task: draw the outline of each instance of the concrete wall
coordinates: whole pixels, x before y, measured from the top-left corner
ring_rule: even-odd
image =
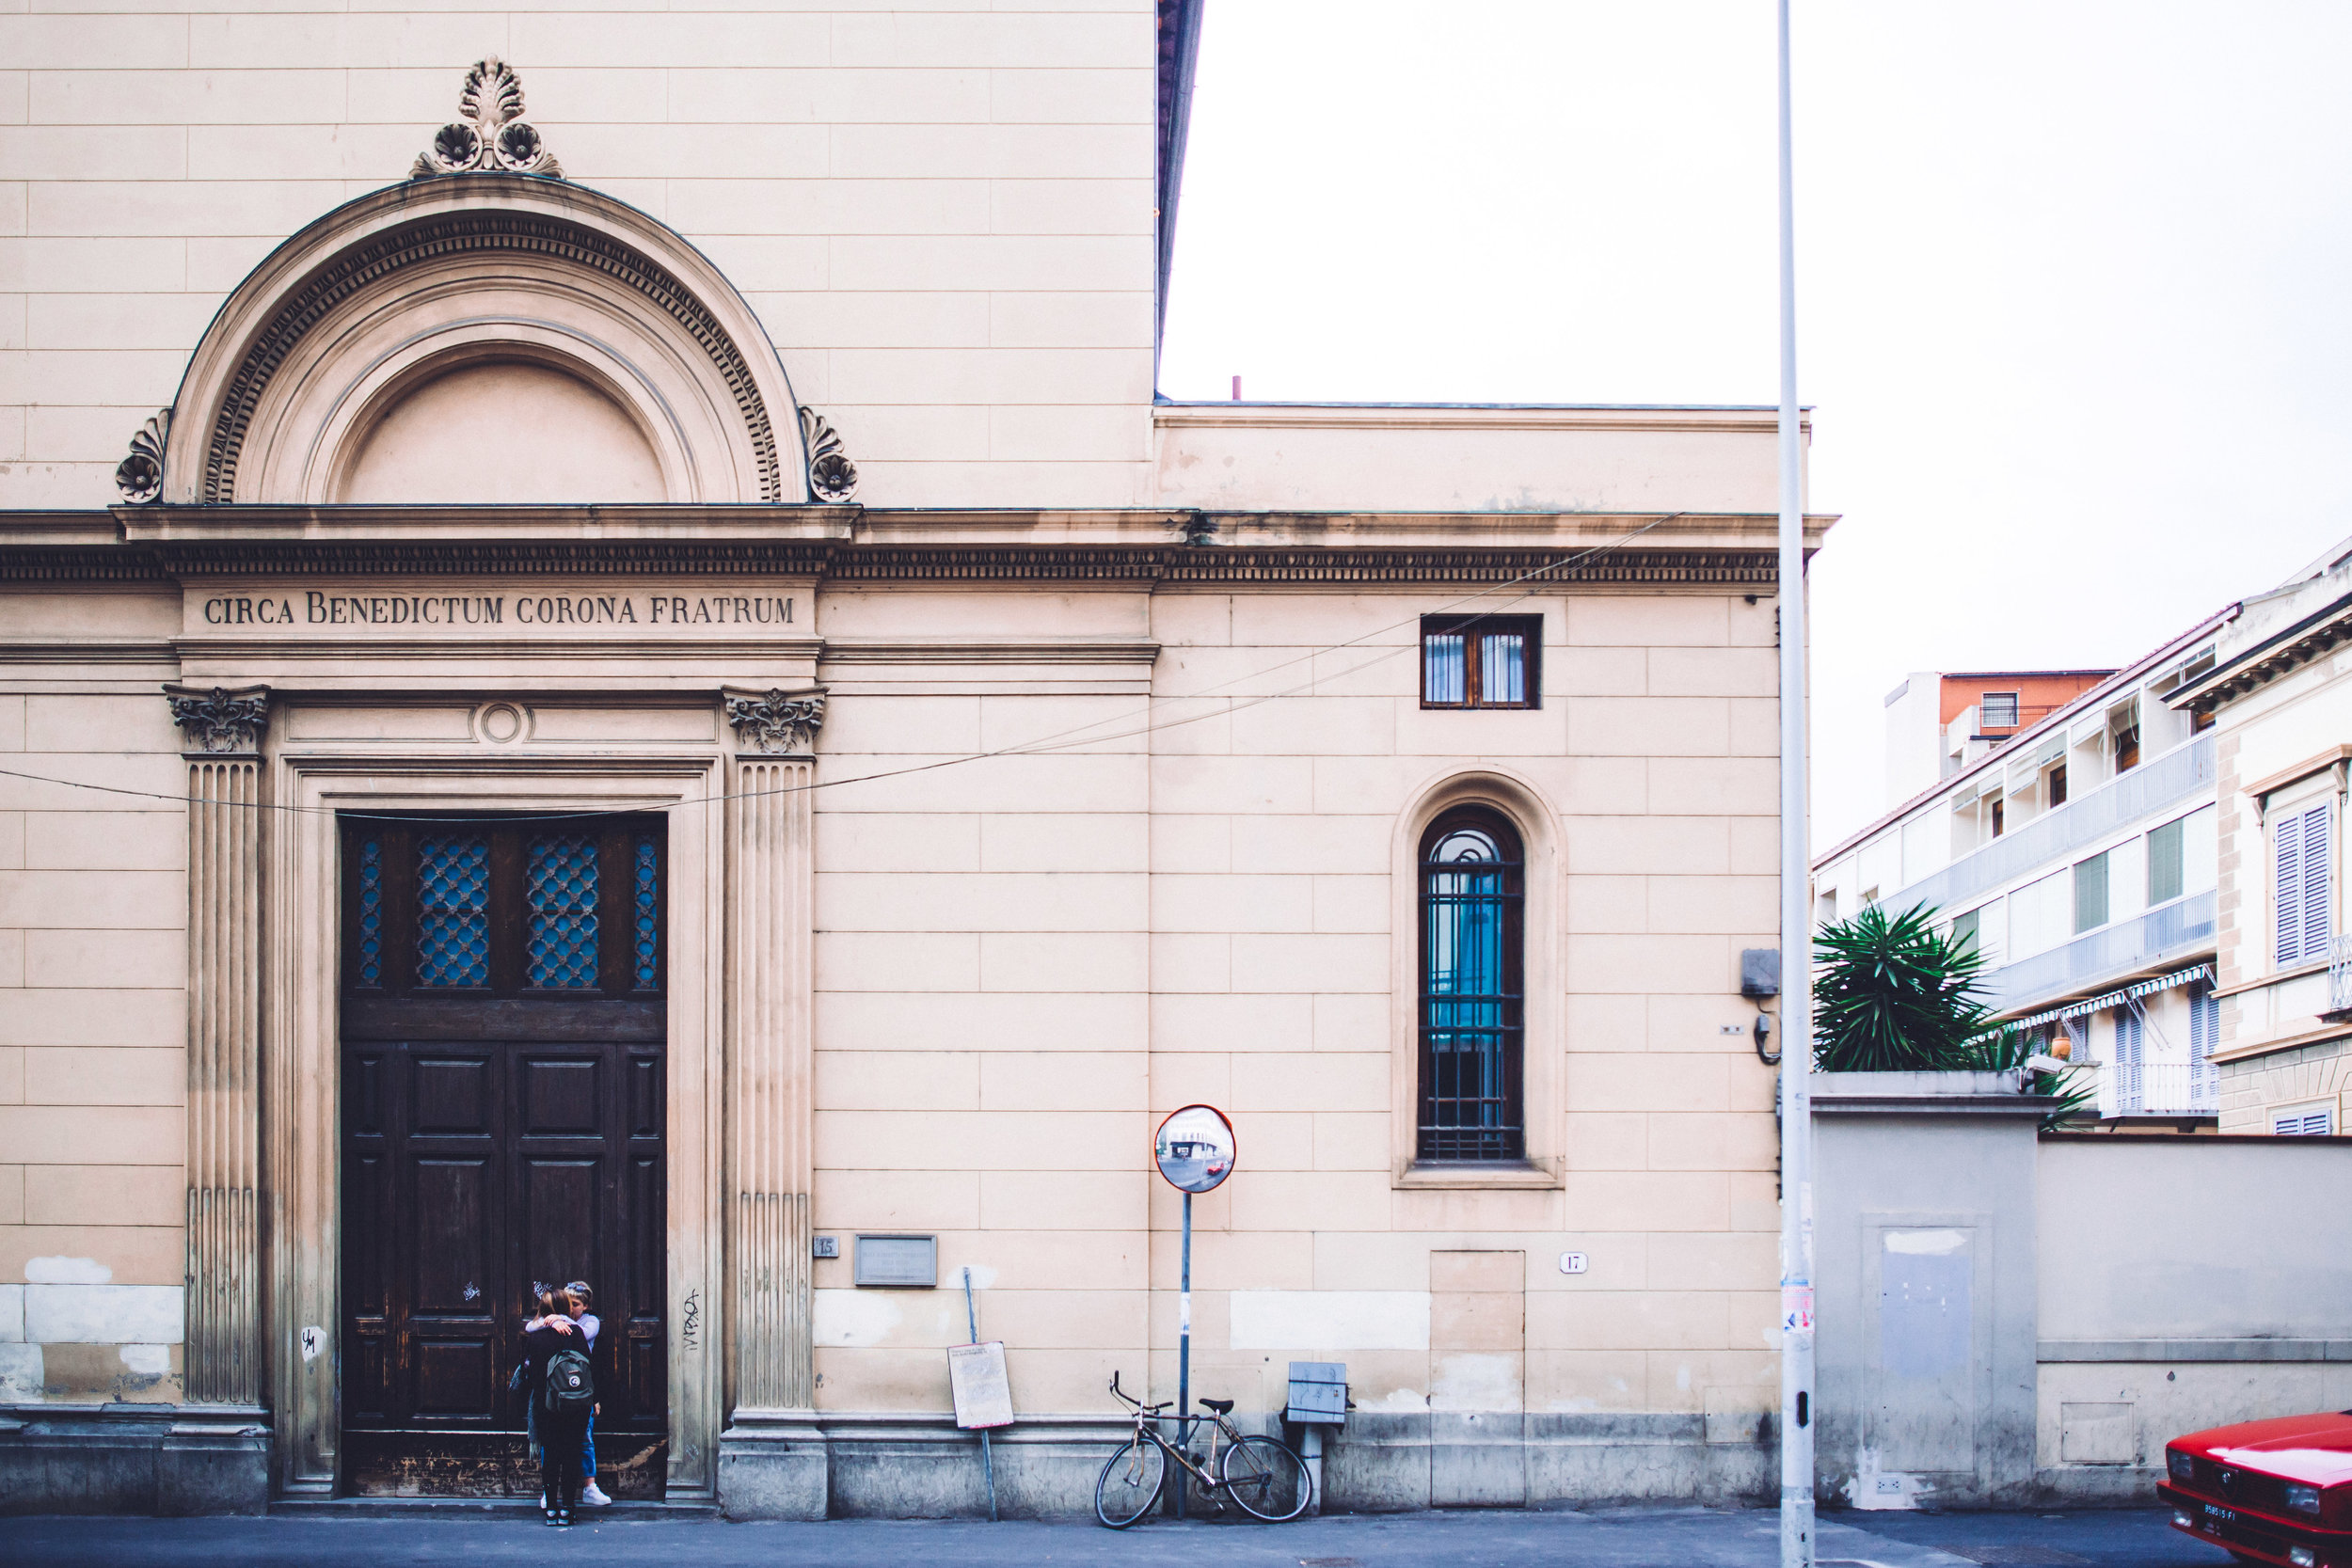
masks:
[[[2224,1422],[2352,1404],[2352,1216],[2312,1196],[2339,1191],[2352,1172],[2352,1139],[2152,1135],[2132,1137],[2045,1136],[2040,1143],[2038,1481],[2046,1496],[2094,1500],[2144,1500],[2162,1466],[2162,1447],[2169,1437]],[[2127,1195],[2145,1223],[2118,1224],[2109,1197]]]
[[[2034,1117],[1998,1074],[1824,1073],[1816,1080],[1817,1490],[1823,1501],[1865,1508],[2015,1506],[2030,1485],[2033,1422]]]

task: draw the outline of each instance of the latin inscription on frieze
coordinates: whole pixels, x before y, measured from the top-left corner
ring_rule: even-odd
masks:
[[[808,636],[801,594],[769,592],[715,594],[701,590],[616,592],[564,590],[520,593],[498,591],[432,594],[303,588],[258,588],[188,594],[186,619],[189,635],[469,637],[526,638],[554,636]]]

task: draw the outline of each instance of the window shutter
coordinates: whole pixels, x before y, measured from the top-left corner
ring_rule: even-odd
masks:
[[[2276,932],[2276,967],[2283,968],[2299,962],[2301,956],[2301,911],[2303,878],[2302,836],[2303,816],[2298,814],[2280,817],[2275,831],[2274,860],[2274,892]]]
[[[2325,957],[2330,944],[2329,875],[2332,863],[2329,807],[2324,803],[2304,814],[2302,839],[2302,955],[2308,960]]]

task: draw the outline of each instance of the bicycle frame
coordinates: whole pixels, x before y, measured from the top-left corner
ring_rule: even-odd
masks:
[[[1207,1492],[1214,1493],[1224,1489],[1225,1483],[1215,1476],[1215,1465],[1223,1444],[1238,1441],[1242,1434],[1226,1415],[1218,1414],[1208,1417],[1167,1414],[1168,1403],[1148,1406],[1119,1389],[1115,1373],[1111,1392],[1133,1406],[1137,1437],[1149,1439]],[[1211,1422],[1210,1446],[1201,1465],[1196,1465],[1184,1445],[1189,1445],[1189,1433],[1184,1429],[1197,1420]],[[1178,1443],[1172,1444],[1155,1429],[1155,1423],[1171,1419],[1180,1423]]]

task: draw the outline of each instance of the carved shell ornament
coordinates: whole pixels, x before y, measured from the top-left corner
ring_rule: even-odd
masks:
[[[114,479],[126,502],[134,504],[151,504],[159,499],[163,483],[164,458],[173,411],[167,406],[149,419],[131,439],[129,454],[118,465]]]
[[[460,119],[441,128],[410,168],[412,180],[473,171],[500,171],[564,178],[560,164],[547,150],[539,132],[521,119],[526,105],[519,78],[512,67],[494,55],[477,62],[467,74],[461,94]]]
[[[798,410],[808,455],[807,475],[813,498],[830,503],[845,503],[854,497],[859,476],[855,465],[848,458],[840,436],[820,414],[803,404]]]

